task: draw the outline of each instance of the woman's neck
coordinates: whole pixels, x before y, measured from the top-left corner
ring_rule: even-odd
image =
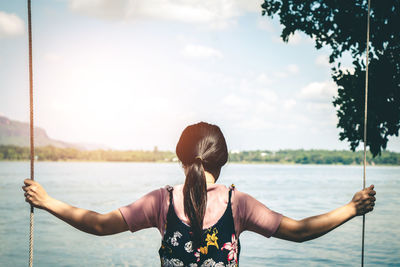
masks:
[[[215,184],[215,180],[213,175],[210,173],[206,171],[204,171],[205,173],[206,183],[209,184]]]

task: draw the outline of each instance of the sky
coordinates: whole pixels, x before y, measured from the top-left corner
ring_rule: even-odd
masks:
[[[195,0],[189,1],[167,0],[149,0],[145,1],[125,0],[108,1],[104,0],[34,0],[32,5],[35,125],[44,128],[51,138],[69,142],[101,144],[114,149],[153,149],[174,150],[182,130],[189,124],[204,121],[220,126],[226,138],[229,150],[280,149],[349,149],[349,143],[338,141],[340,129],[335,127],[338,121],[332,101],[338,91],[330,76],[329,49],[316,50],[312,39],[301,33],[295,33],[286,44],[280,38],[281,26],[278,20],[261,16],[260,0]],[[26,1],[14,1],[0,0],[0,114],[14,120],[29,122],[28,46]],[[387,149],[400,152],[399,137],[390,139]]]

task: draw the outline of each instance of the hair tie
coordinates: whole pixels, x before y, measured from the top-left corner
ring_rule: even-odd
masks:
[[[196,155],[195,160],[199,159],[202,163],[203,160],[201,156],[197,156]]]

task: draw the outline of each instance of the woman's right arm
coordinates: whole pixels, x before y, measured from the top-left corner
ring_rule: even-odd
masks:
[[[87,233],[101,236],[104,235],[109,235],[127,231],[128,227],[122,215],[118,209],[105,214],[102,214],[92,211],[71,206],[54,198],[50,197],[41,185],[35,181],[26,178],[24,181],[25,186],[21,187],[25,192],[25,201],[37,208],[43,209],[49,212],[65,222],[78,229]]]
[[[300,220],[296,220],[283,216],[279,227],[274,235],[274,237],[297,242],[302,242],[320,237],[341,225],[356,216],[363,215],[373,210],[376,198],[375,197],[376,193],[372,184],[371,186],[356,193],[351,201],[347,204],[327,213],[310,217]]]
[[[301,220],[295,220],[275,212],[271,210],[254,198],[241,192],[236,191],[235,202],[235,213],[238,219],[237,227],[237,233],[248,230],[258,233],[267,237],[273,236],[278,238],[296,242],[302,242],[316,238],[325,234],[356,216],[365,214],[373,210],[376,201],[374,187],[372,184],[370,187],[356,193],[351,201],[347,204],[330,212],[324,214],[306,218]]]

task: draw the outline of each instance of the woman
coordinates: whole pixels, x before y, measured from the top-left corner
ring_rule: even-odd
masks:
[[[323,235],[354,217],[372,211],[375,204],[373,185],[355,194],[349,203],[328,213],[299,220],[289,218],[271,210],[252,197],[235,189],[215,184],[219,176],[221,168],[228,160],[228,152],[224,137],[218,126],[201,122],[190,126],[184,130],[176,147],[176,153],[183,166],[186,177],[184,185],[170,186],[153,191],[129,205],[104,214],[74,207],[50,197],[39,183],[26,179],[23,188],[27,202],[38,208],[44,209],[76,228],[85,232],[97,235],[109,235],[129,230],[133,232],[150,227],[157,227],[162,235],[162,243],[159,252],[162,266],[237,266],[239,262],[240,244],[238,239],[241,232],[248,230],[256,232],[267,237],[271,236],[295,242],[301,242],[313,239]]]

